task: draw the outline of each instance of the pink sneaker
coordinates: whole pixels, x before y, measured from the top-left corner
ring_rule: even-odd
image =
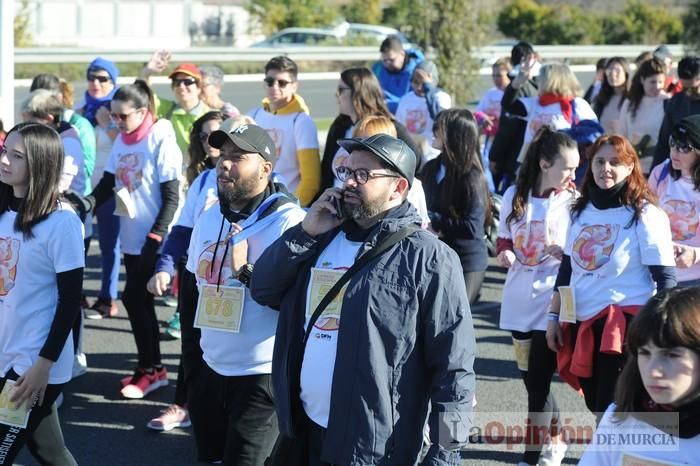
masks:
[[[158,388],[168,385],[167,372],[165,368],[161,368],[163,369],[150,374],[141,369],[137,369],[131,381],[121,389],[121,393],[125,398],[134,399],[140,399]]]
[[[160,431],[169,431],[175,428],[186,428],[191,426],[188,410],[175,404],[172,404],[165,409],[161,411],[161,415],[151,420],[146,424],[149,429]]]
[[[134,378],[134,374],[121,378],[120,381],[121,387],[123,388],[131,383],[132,379]],[[155,371],[158,376],[159,380],[163,381],[163,380],[167,381],[167,371],[163,368]],[[137,370],[138,372],[138,367]]]

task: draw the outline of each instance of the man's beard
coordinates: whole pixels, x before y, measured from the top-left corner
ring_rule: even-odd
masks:
[[[346,192],[352,192],[356,197],[360,204],[354,204],[344,203],[345,212],[348,217],[354,220],[362,220],[371,218],[376,216],[384,211],[385,201],[380,198],[373,200],[366,200],[361,196],[359,192],[355,191],[346,190]]]
[[[225,206],[231,209],[233,205],[239,204],[244,204],[252,198],[252,194],[257,187],[258,182],[255,175],[247,178],[239,178],[235,180],[230,188],[222,189],[218,183],[217,184],[218,197],[221,203]]]

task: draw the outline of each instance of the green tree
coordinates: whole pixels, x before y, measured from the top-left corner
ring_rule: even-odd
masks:
[[[339,11],[336,7],[323,0],[286,0],[282,3],[278,0],[251,0],[247,5],[248,12],[259,21],[264,33],[269,35],[281,29],[289,27],[325,27],[332,23],[338,16]]]
[[[688,7],[686,14],[683,17],[684,32],[683,41],[690,49],[696,52],[700,51],[700,0],[694,0]]]
[[[683,29],[683,25],[681,19],[675,16],[671,15],[666,7],[648,3],[644,0],[629,0],[626,5],[622,13],[624,17],[624,23],[629,34],[629,43],[655,44],[662,43],[675,43],[681,40]]]
[[[540,37],[537,43],[557,45],[576,44],[587,44],[599,42],[602,34],[602,28],[598,18],[585,12],[580,8],[575,6],[562,4],[563,5],[555,5],[550,8],[546,8],[546,14],[542,22],[541,28],[538,32]]]
[[[33,43],[33,39],[29,30],[30,16],[29,0],[22,0],[21,4],[14,18],[14,42],[16,47],[30,47]]]
[[[481,43],[485,16],[482,16],[476,0],[397,0],[388,17],[394,20],[388,24],[402,24],[401,29],[431,57],[435,56],[434,60],[440,71],[440,85],[450,93],[458,104],[464,104],[469,100],[478,68],[478,62],[472,57],[472,51]]]
[[[382,19],[382,10],[380,0],[352,0],[349,4],[342,8],[342,12],[348,22],[352,22],[370,24],[380,24]]]
[[[500,12],[497,17],[497,25],[501,33],[508,37],[512,37],[529,41],[535,43],[542,43],[542,32],[548,15],[551,14],[549,8],[543,6],[532,0],[514,0],[505,6]]]

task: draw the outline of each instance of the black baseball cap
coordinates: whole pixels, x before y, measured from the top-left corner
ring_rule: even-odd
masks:
[[[274,165],[276,161],[276,149],[274,143],[266,130],[256,125],[250,124],[244,124],[228,129],[225,121],[220,130],[213,131],[209,136],[208,143],[211,147],[220,149],[224,144],[228,140],[232,141],[236,146],[242,150],[259,154],[266,160],[270,162]]]
[[[355,150],[362,150],[370,152],[374,154],[409,181],[409,186],[412,186],[414,178],[417,162],[416,156],[412,149],[405,143],[401,140],[385,134],[378,134],[365,138],[358,138],[340,139],[337,143],[349,153]]]
[[[682,119],[672,130],[672,137],[678,141],[688,143],[694,147],[700,149],[700,114],[696,114]]]

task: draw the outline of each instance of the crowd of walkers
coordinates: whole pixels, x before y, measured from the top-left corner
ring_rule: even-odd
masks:
[[[526,433],[520,465],[558,466],[565,459],[568,440],[560,428],[562,411],[549,388],[555,375],[579,392],[598,423],[598,433],[644,432],[671,436],[679,448],[630,451],[602,442],[597,434],[580,464],[700,464],[700,57],[682,57],[674,75],[673,58],[664,45],[631,64],[621,56],[598,61],[596,79],[585,93],[568,64],[543,61],[529,43],[521,42],[492,66],[493,84],[473,111],[454,107],[449,94],[439,87],[438,66],[391,35],[380,46],[381,59],[371,68],[353,67],[340,71],[335,95],[338,111],[323,145],[300,89],[298,64],[282,55],[265,63],[262,104],[245,114],[221,97],[223,73],[217,66],[182,63],[172,67],[170,52],[156,51],[133,83],[120,83],[118,66],[98,57],[86,68],[87,91],[76,104],[71,84],[52,74],[37,75],[21,108],[21,122],[0,135],[0,464],[11,464],[25,444],[40,464],[77,465],[63,440],[57,410],[69,380],[90,372],[82,346],[84,320],[115,317],[123,304],[133,333],[137,364],[113,386],[126,399],[141,399],[168,384],[169,375],[162,362],[154,298],[175,294],[177,307],[166,332],[182,340],[174,401],[146,426],[161,431],[192,427],[199,463],[237,465],[460,465],[476,403],[474,362],[477,350],[471,313],[488,265],[490,225],[496,224],[495,261],[507,271],[500,311],[500,328],[511,333],[515,360],[527,393]],[[86,254],[93,236],[99,240],[102,282],[95,302],[89,303],[82,289]],[[150,77],[169,70],[172,96],[156,95],[149,84]],[[126,280],[119,294],[119,269],[123,262]],[[672,427],[667,413],[678,414]]]

